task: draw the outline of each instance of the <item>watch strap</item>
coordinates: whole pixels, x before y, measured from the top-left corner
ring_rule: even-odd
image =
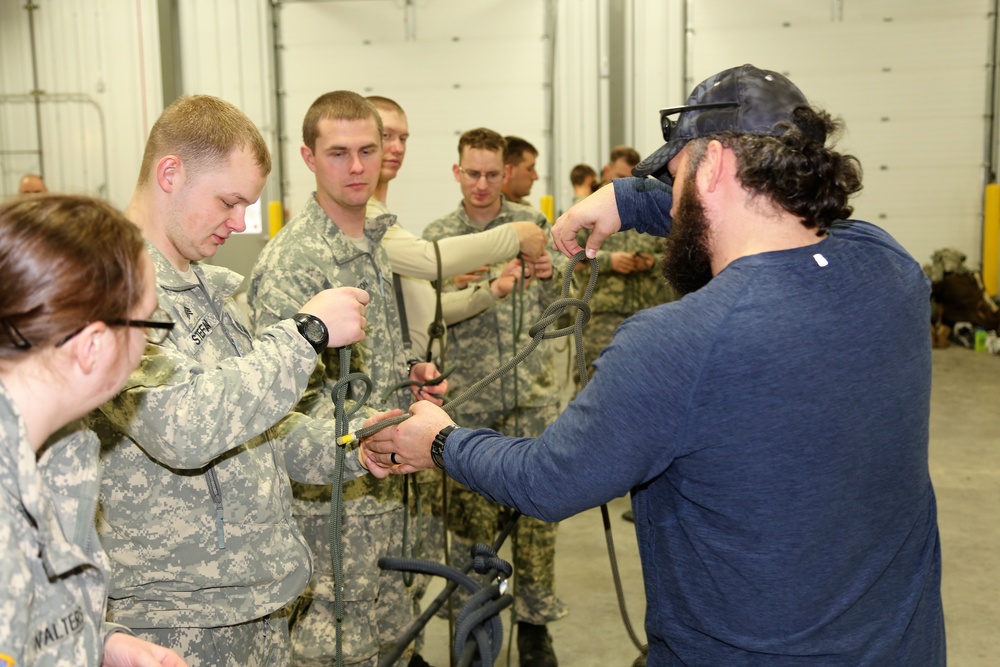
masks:
[[[312,314],[299,312],[292,317],[300,334],[308,341],[318,355],[327,347],[329,340],[329,332],[324,322],[319,318]]]
[[[444,469],[444,447],[448,437],[458,426],[455,424],[449,424],[440,430],[435,436],[431,446],[431,459],[438,468]]]

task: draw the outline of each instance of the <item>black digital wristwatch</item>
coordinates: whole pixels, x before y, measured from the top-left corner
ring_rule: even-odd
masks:
[[[298,313],[292,317],[299,332],[319,355],[327,346],[329,341],[329,333],[327,328],[323,321],[314,315],[306,313]]]

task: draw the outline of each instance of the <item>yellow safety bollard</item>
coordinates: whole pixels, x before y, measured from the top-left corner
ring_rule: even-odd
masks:
[[[554,197],[551,195],[543,195],[540,199],[540,208],[542,212],[546,217],[551,225],[554,221]]]
[[[269,238],[273,238],[280,231],[284,224],[284,210],[281,202],[275,200],[268,203],[268,224]]]
[[[985,189],[982,259],[982,273],[985,290],[989,296],[996,296],[1000,290],[1000,246],[1000,184],[993,183],[987,185]]]

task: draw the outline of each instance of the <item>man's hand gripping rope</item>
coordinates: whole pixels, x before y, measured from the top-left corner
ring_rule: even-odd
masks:
[[[545,339],[556,338],[572,334],[576,342],[577,360],[583,377],[586,373],[586,361],[583,356],[582,327],[589,321],[591,314],[589,303],[595,287],[598,271],[596,259],[586,260],[583,252],[579,252],[571,258],[565,270],[561,297],[553,302],[545,311],[542,317],[529,329],[528,334],[531,338],[512,358],[448,403],[442,410],[452,416],[456,408],[483,390],[490,384],[510,371],[520,363]],[[421,401],[410,407],[410,414],[403,414],[398,410],[375,414],[365,426],[352,433],[345,434],[337,439],[337,445],[348,445],[366,438],[382,430],[402,423],[416,411],[424,409]],[[421,469],[404,463],[385,465],[370,458],[362,459],[373,476],[382,478],[390,474],[405,474]],[[570,295],[574,267],[581,261],[589,261],[591,265],[591,274],[582,298],[575,298]],[[576,308],[577,312],[574,324],[560,329],[545,331],[569,308]]]

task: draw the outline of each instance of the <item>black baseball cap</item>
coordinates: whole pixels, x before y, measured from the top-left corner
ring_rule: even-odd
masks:
[[[776,72],[759,69],[748,63],[739,67],[728,69],[710,77],[696,87],[684,106],[660,109],[661,125],[666,144],[643,160],[632,172],[635,177],[653,176],[670,185],[673,180],[667,169],[668,162],[691,140],[723,132],[779,136],[788,129],[787,123],[794,123],[794,110],[810,106],[803,93],[786,77]],[[680,114],[676,121],[670,117]]]

